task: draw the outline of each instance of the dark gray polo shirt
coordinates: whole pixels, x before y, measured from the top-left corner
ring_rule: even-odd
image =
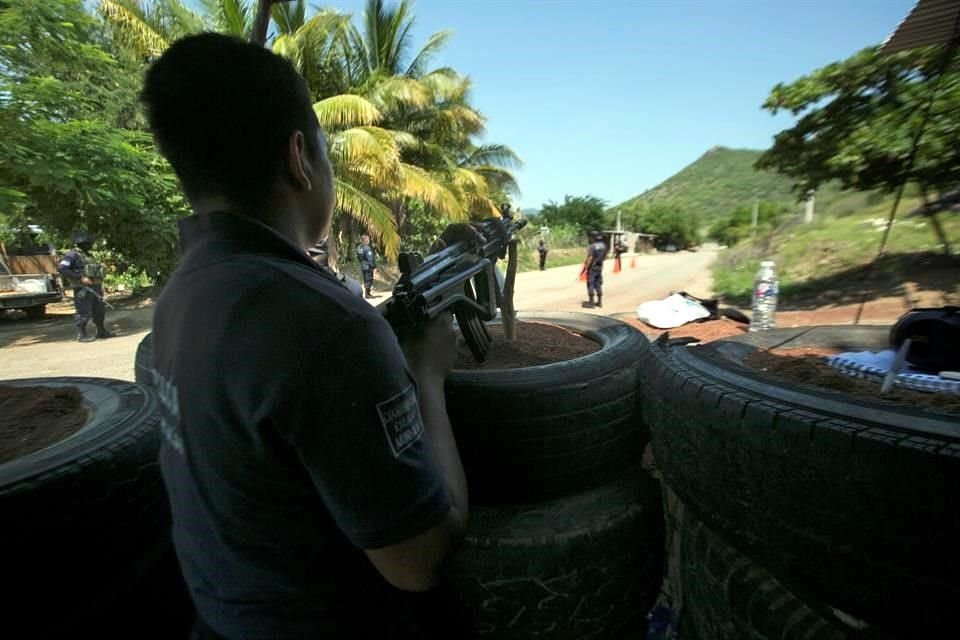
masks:
[[[298,248],[265,225],[244,216],[218,212],[181,220],[182,260],[157,303],[154,320],[154,373],[163,408],[161,466],[173,509],[175,546],[194,602],[208,626],[225,637],[246,639],[390,637],[409,615],[412,596],[388,586],[360,549],[396,544],[440,523],[451,506],[441,475],[433,463],[416,400],[416,387],[392,330],[373,308],[323,271]]]

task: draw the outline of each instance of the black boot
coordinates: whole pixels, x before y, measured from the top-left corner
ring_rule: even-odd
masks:
[[[107,339],[115,336],[110,332],[102,325],[98,325],[96,332],[95,339]]]
[[[78,342],[93,342],[96,338],[88,335],[86,331],[86,327],[85,323],[82,325],[77,325],[77,334],[76,338]]]
[[[582,303],[582,307],[585,308],[592,308],[595,306],[594,302],[593,295],[589,295],[589,300],[586,302]]]
[[[371,291],[371,289],[367,288],[365,291],[365,298],[367,298],[369,299],[373,297]]]
[[[598,308],[602,308],[602,296],[598,295],[597,298],[596,307]]]

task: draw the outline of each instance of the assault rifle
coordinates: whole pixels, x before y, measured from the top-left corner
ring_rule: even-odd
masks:
[[[492,341],[484,323],[493,319],[502,303],[502,289],[495,267],[496,260],[506,258],[507,247],[517,231],[526,225],[527,220],[514,220],[505,205],[502,218],[490,218],[481,222],[478,229],[484,241],[478,240],[457,242],[424,258],[415,253],[400,253],[398,261],[401,275],[390,300],[386,302],[384,315],[399,336],[433,319],[443,312],[451,311],[471,352],[479,363],[485,359]]]

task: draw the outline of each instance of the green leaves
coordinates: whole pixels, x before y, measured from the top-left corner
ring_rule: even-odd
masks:
[[[773,147],[756,162],[759,168],[773,169],[794,179],[796,192],[802,193],[831,180],[838,180],[844,188],[891,191],[906,180],[937,189],[949,188],[960,182],[960,138],[956,124],[960,106],[960,71],[954,62],[936,87],[943,50],[935,47],[908,51],[892,55],[881,55],[875,48],[866,49],[843,61],[830,64],[789,84],[775,86],[762,106],[773,114],[785,109],[800,117],[794,126],[776,134]],[[911,167],[911,149],[929,103],[930,113],[915,159]]]

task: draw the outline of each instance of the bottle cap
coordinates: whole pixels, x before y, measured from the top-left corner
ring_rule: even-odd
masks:
[[[760,264],[761,267],[771,267],[771,268],[775,266],[775,262],[771,260],[765,260],[767,261],[762,261]]]

